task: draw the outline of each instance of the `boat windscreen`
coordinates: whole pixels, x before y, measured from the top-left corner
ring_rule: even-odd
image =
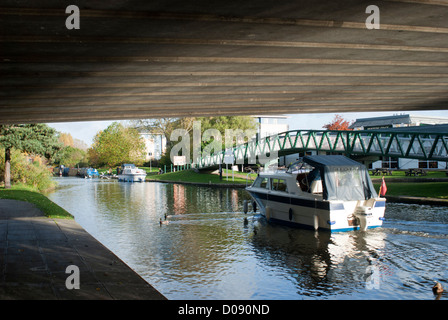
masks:
[[[335,168],[331,170],[325,170],[324,185],[324,197],[328,200],[342,200],[346,201],[357,200],[366,200],[372,197],[377,197],[377,196],[369,176],[367,170],[359,167],[355,167],[349,169]]]
[[[124,164],[123,163],[122,168],[128,168],[132,169],[136,168],[135,164]]]
[[[287,173],[299,173],[308,172],[312,170],[314,168],[301,160],[298,161],[293,163],[288,166]]]
[[[373,197],[378,197],[367,170],[364,165],[343,156],[305,156],[304,161],[319,169],[323,184],[323,198],[326,200],[341,200],[345,201],[360,200],[366,200]]]

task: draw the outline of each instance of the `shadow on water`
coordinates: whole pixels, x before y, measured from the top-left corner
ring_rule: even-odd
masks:
[[[402,299],[434,299],[431,289],[435,279],[447,287],[448,272],[444,266],[448,265],[448,211],[444,208],[408,205],[390,204],[386,211],[386,222],[382,228],[361,232],[357,231],[342,233],[317,232],[269,224],[259,214],[243,213],[242,203],[250,196],[242,189],[211,188],[161,183],[119,183],[115,181],[107,181],[61,178],[59,189],[48,197],[72,213],[80,224],[170,299]],[[160,219],[170,222],[160,226]]]

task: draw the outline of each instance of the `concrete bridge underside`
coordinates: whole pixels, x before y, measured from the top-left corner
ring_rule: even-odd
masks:
[[[370,111],[433,110],[448,109],[448,0],[393,0],[385,1],[341,0],[250,0],[242,1],[194,0],[166,0],[156,1],[136,0],[96,1],[91,0],[63,1],[59,0],[25,1],[2,0],[0,11],[0,123],[52,122],[165,117]],[[368,30],[364,24],[367,18],[366,7],[372,3],[380,8],[380,30]],[[67,30],[65,8],[73,4],[80,8],[80,29]]]

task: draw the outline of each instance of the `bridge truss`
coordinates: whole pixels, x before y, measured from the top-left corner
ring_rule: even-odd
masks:
[[[259,158],[264,156],[270,157],[274,154],[280,156],[299,152],[312,151],[343,154],[347,156],[365,156],[388,157],[441,161],[448,161],[448,133],[389,131],[366,130],[352,131],[306,130],[292,130],[258,140],[254,140],[227,150],[219,152],[197,159],[196,163],[198,168],[204,168],[217,165],[224,162],[225,155],[233,155],[236,164],[253,163],[255,157]]]

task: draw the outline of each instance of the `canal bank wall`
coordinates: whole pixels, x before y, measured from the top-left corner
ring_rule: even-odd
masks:
[[[31,203],[16,200],[0,199],[0,300],[158,300],[167,299],[119,258],[86,231],[72,219],[60,219],[48,218]]]
[[[385,196],[387,202],[394,203],[399,203],[414,204],[425,205],[444,206],[448,206],[448,200],[435,198],[418,197],[404,196]]]

